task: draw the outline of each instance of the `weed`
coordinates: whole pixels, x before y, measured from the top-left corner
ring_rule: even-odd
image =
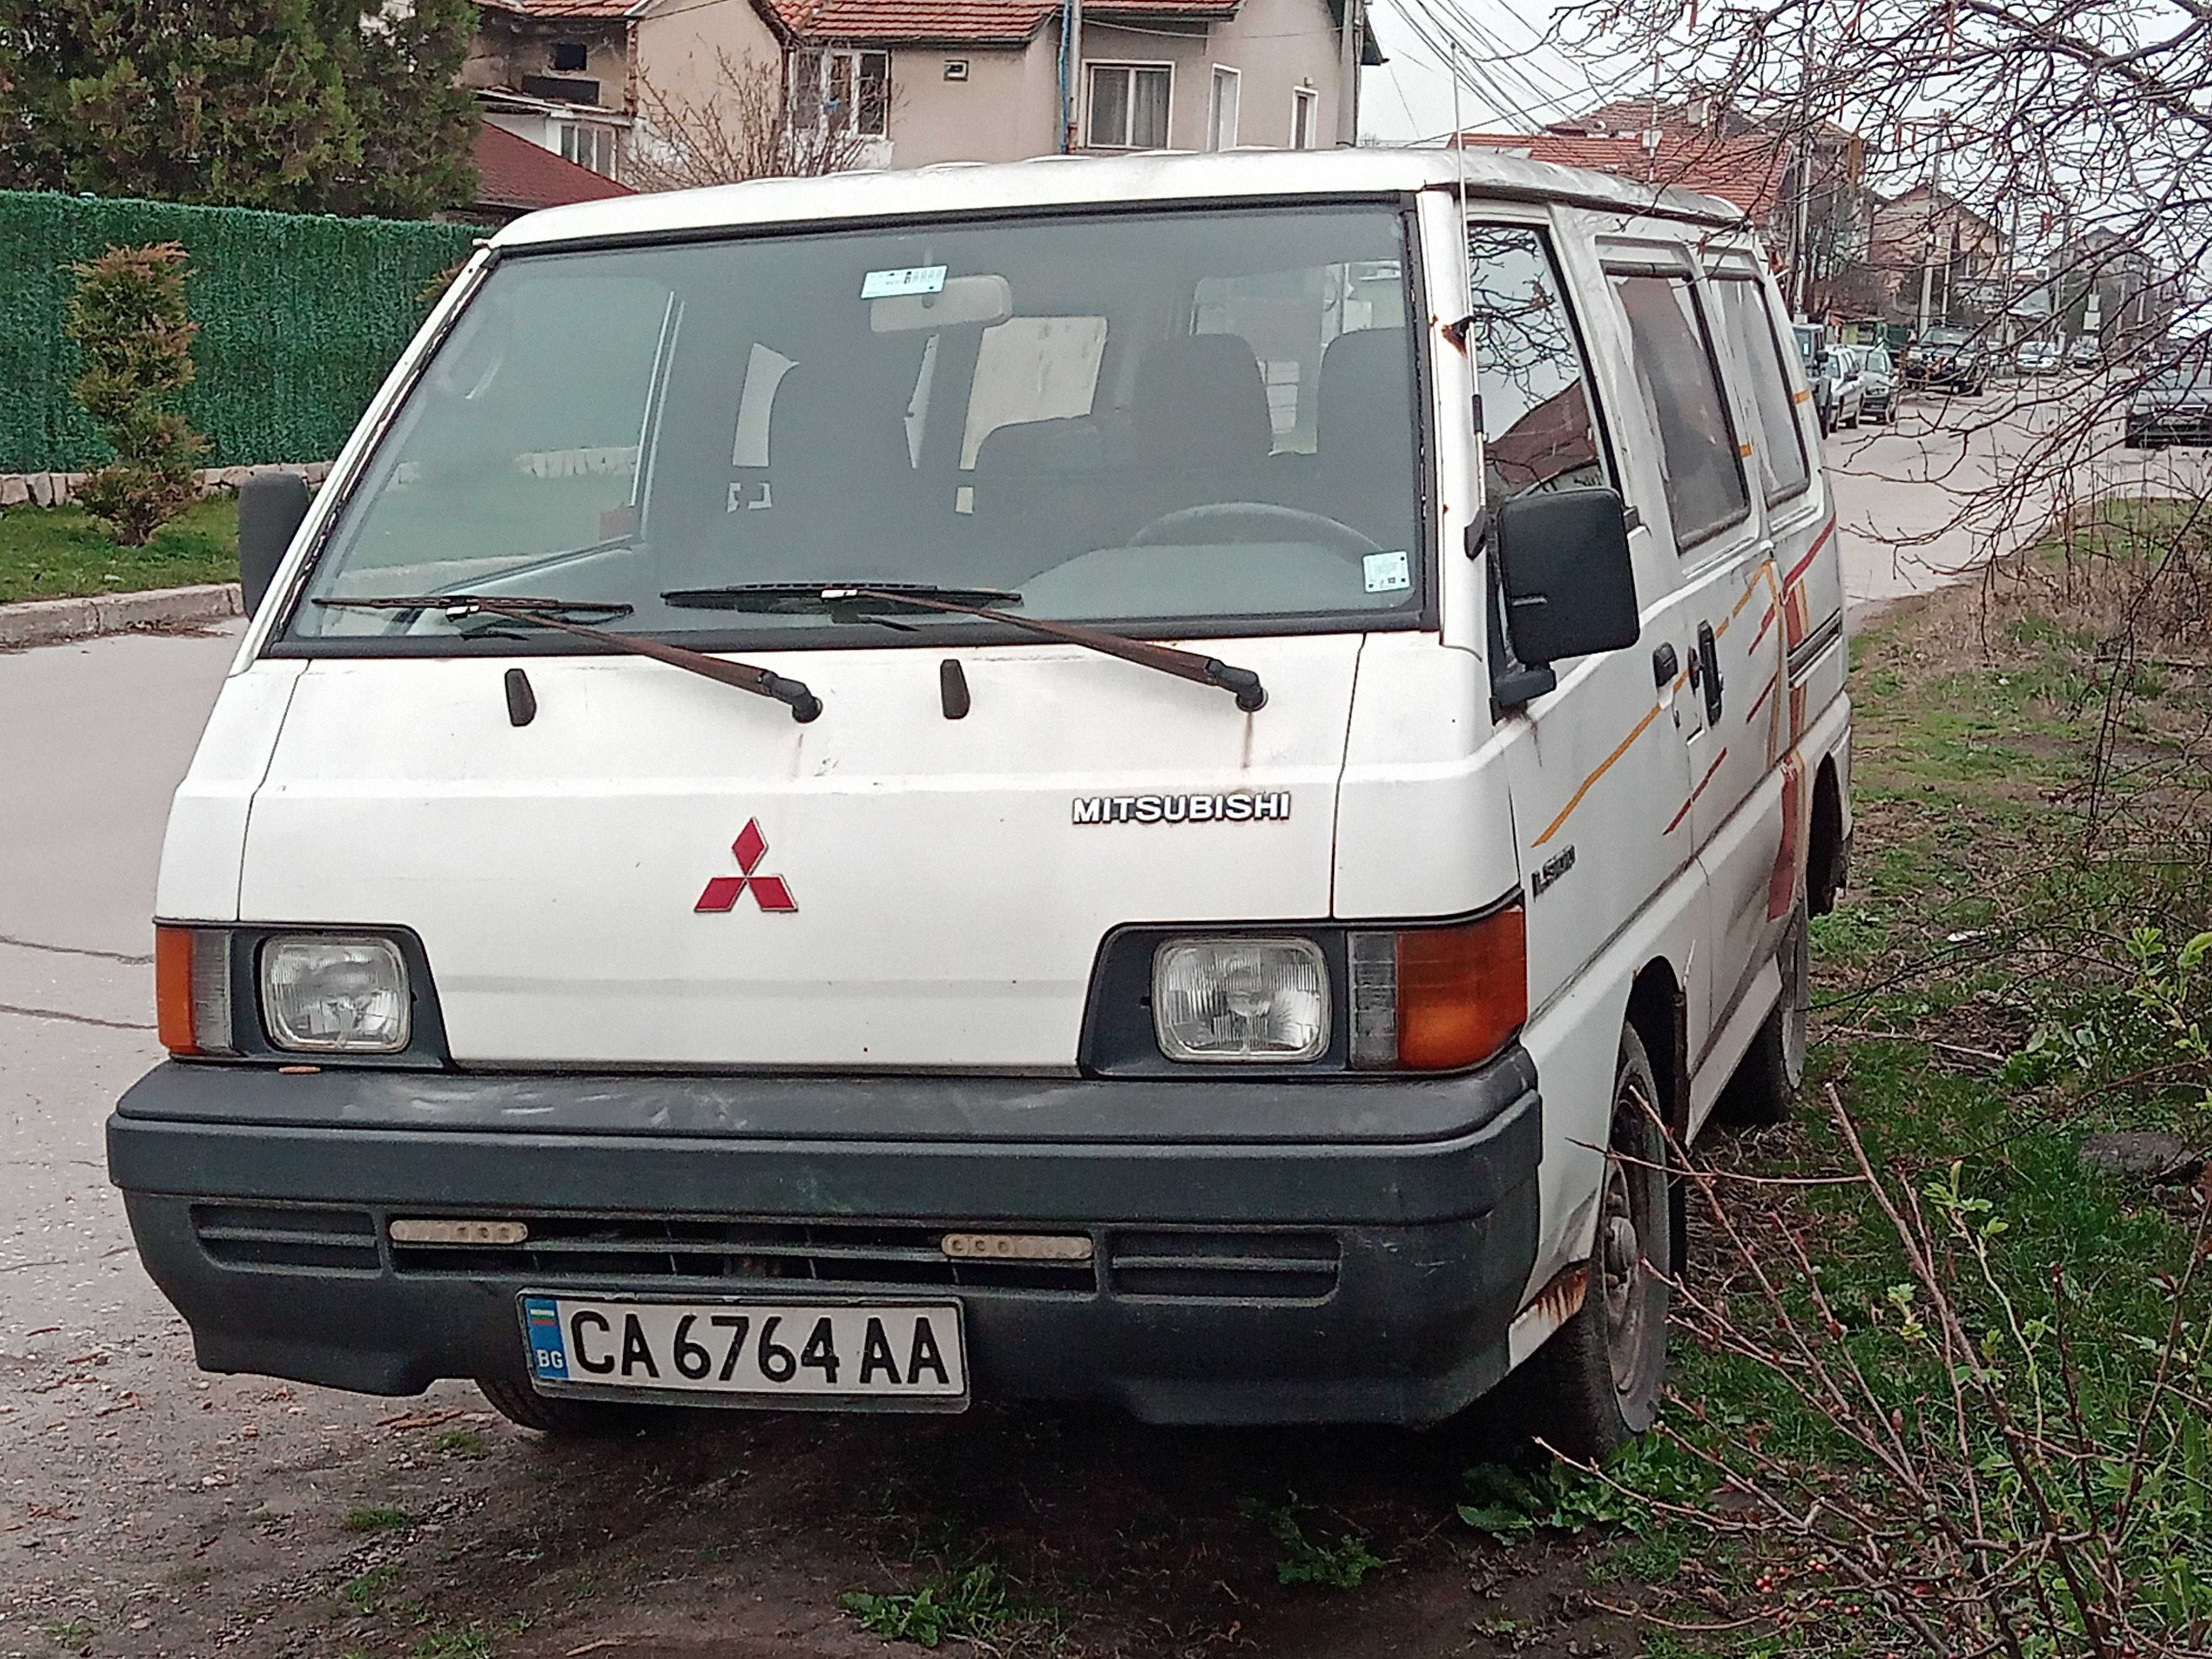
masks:
[[[439,1453],[469,1460],[481,1458],[486,1454],[487,1447],[482,1434],[474,1430],[455,1430],[440,1433],[433,1442],[434,1449]]]
[[[410,1524],[410,1518],[404,1510],[391,1505],[356,1505],[349,1510],[343,1522],[346,1530],[359,1533],[372,1533],[392,1530]]]
[[[480,1626],[473,1623],[464,1627],[441,1626],[420,1639],[408,1650],[408,1659],[491,1659],[495,1650]]]
[[[341,1587],[340,1595],[361,1613],[369,1615],[377,1612],[386,1593],[397,1583],[399,1569],[393,1564],[384,1564],[367,1570]]]
[[[46,1634],[60,1645],[70,1648],[82,1647],[91,1640],[93,1633],[91,1624],[81,1618],[51,1622],[46,1627]]]
[[[1525,1472],[1498,1465],[1475,1466],[1464,1474],[1470,1497],[1457,1508],[1463,1522],[1504,1544],[1522,1541],[1542,1531],[1573,1534],[1593,1528],[1614,1527],[1641,1535],[1654,1527],[1653,1497],[1678,1503],[1700,1497],[1707,1486],[1691,1459],[1662,1440],[1644,1438],[1625,1446],[1602,1476],[1562,1462]]]
[[[1242,1507],[1246,1514],[1261,1522],[1282,1552],[1277,1565],[1278,1580],[1284,1585],[1308,1584],[1341,1589],[1357,1589],[1368,1574],[1388,1565],[1370,1552],[1364,1537],[1349,1531],[1332,1540],[1325,1534],[1310,1537],[1298,1518],[1300,1505],[1294,1492],[1285,1504],[1271,1506],[1249,1499]]]
[[[933,1650],[946,1638],[987,1638],[1013,1615],[997,1568],[983,1563],[971,1567],[957,1577],[935,1581],[911,1590],[880,1594],[854,1591],[845,1595],[843,1603],[866,1629],[884,1638],[912,1641]]]

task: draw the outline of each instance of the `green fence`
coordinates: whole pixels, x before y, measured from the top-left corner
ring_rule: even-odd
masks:
[[[68,267],[111,246],[178,240],[190,252],[187,306],[201,328],[193,347],[198,378],[185,396],[189,419],[211,442],[205,465],[311,461],[333,457],[422,316],[425,283],[465,255],[481,230],[468,225],[306,216],[51,194],[0,191],[0,472],[88,470],[111,456],[70,392],[82,362],[62,331],[75,281]]]

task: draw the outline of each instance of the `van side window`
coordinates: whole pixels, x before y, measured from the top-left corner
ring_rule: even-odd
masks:
[[[1686,276],[1614,273],[1610,281],[1629,327],[1635,376],[1661,445],[1659,457],[1678,552],[1686,552],[1749,515],[1749,501],[1735,436],[1717,372],[1711,340],[1691,280]]]
[[[1469,225],[1470,312],[1468,343],[1475,356],[1485,430],[1486,494],[1493,503],[1525,492],[1603,485],[1609,482],[1605,454],[1589,397],[1584,359],[1557,269],[1541,232],[1529,226]]]
[[[1712,289],[1732,356],[1750,383],[1759,428],[1756,453],[1765,500],[1771,504],[1802,492],[1811,481],[1802,436],[1783,365],[1782,349],[1764,294],[1755,278],[1724,275],[1714,279]]]

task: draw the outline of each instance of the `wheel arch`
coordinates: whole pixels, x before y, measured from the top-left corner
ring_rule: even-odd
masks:
[[[1823,757],[1814,781],[1806,869],[1806,896],[1808,914],[1815,917],[1830,914],[1847,878],[1845,832],[1844,822],[1841,787],[1833,755]]]

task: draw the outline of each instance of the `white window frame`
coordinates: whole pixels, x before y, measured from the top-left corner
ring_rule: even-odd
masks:
[[[1241,71],[1233,66],[1214,64],[1210,65],[1206,136],[1206,149],[1211,153],[1237,149],[1238,143],[1237,129],[1241,118]],[[1224,85],[1229,90],[1228,107],[1230,115],[1225,141],[1221,131]]]
[[[1319,126],[1318,115],[1319,96],[1317,89],[1309,87],[1293,88],[1290,142],[1290,148],[1296,149],[1310,149],[1317,147],[1315,143]]]
[[[607,123],[579,120],[559,122],[555,149],[564,160],[605,177],[614,177],[620,164],[618,129]],[[603,148],[606,166],[603,167],[586,157],[587,153],[596,158]]]
[[[1126,152],[1153,149],[1171,149],[1176,64],[1170,60],[1084,60],[1084,149]],[[1141,70],[1163,71],[1167,76],[1166,125],[1158,146],[1133,143],[1134,110],[1134,72]],[[1093,141],[1092,122],[1096,76],[1100,70],[1120,71],[1127,77],[1121,143],[1103,143]]]
[[[812,70],[816,80],[812,100],[814,117],[813,131],[829,137],[866,138],[888,138],[891,91],[891,53],[888,49],[860,47],[801,48],[793,58],[793,101],[798,102],[797,77]],[[867,131],[858,125],[863,105],[860,91],[865,59],[882,59],[884,96],[880,114],[881,131]],[[831,127],[830,101],[833,62],[848,63],[852,97],[842,126]]]

